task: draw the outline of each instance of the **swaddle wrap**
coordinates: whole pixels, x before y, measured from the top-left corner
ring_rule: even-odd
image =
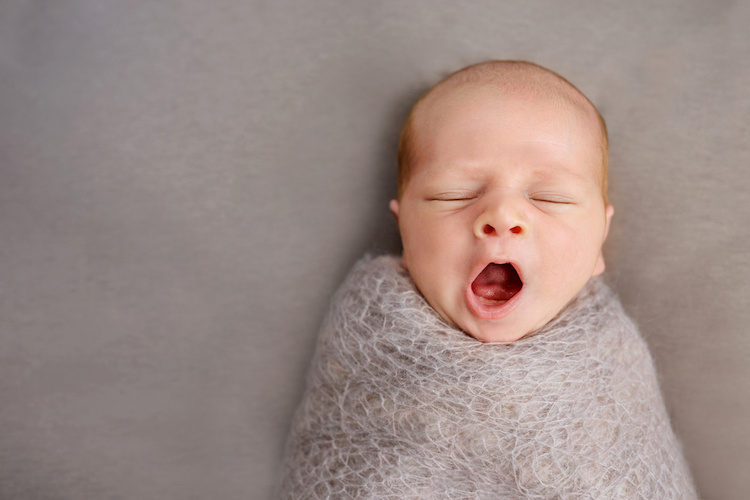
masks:
[[[334,297],[321,331],[304,398],[296,414],[287,445],[281,490],[282,499],[397,498],[401,499],[604,498],[682,499],[695,498],[692,482],[663,404],[648,349],[612,292],[600,279],[592,279],[561,313],[543,329],[512,343],[483,344],[443,321],[421,296],[396,256],[361,259]]]

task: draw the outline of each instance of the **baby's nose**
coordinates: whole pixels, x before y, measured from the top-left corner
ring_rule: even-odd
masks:
[[[508,235],[523,236],[527,234],[529,229],[528,222],[522,213],[521,208],[516,200],[512,197],[504,197],[501,199],[494,200],[486,205],[475,221],[473,228],[473,232],[477,238],[482,239],[487,237]]]
[[[494,226],[488,223],[486,223],[482,226],[481,231],[482,235],[487,236],[499,233]],[[521,234],[525,231],[521,224],[513,226],[509,229],[510,233],[515,234]]]

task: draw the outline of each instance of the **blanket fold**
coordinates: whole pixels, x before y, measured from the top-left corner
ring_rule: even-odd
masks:
[[[422,298],[396,256],[365,257],[354,268],[333,299],[331,308],[321,330],[305,394],[295,417],[287,445],[281,490],[282,498],[518,499],[595,498],[695,499],[691,478],[668,419],[648,349],[612,291],[600,279],[592,279],[564,310],[543,329],[512,343],[483,344],[444,322]]]

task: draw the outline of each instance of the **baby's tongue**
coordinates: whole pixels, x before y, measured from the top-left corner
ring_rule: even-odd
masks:
[[[472,290],[477,295],[490,300],[505,301],[511,298],[520,291],[523,285],[517,273],[511,264],[506,264],[498,265],[493,263],[488,265],[479,275],[472,284]]]

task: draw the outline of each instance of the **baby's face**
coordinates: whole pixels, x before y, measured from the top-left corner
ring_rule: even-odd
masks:
[[[502,96],[482,88],[451,90],[446,97],[425,101],[414,118],[418,152],[412,173],[400,200],[391,202],[391,208],[397,217],[404,247],[403,262],[423,295],[441,317],[479,340],[489,342],[514,341],[544,326],[566,305],[591,277],[600,274],[604,268],[601,251],[613,209],[603,201],[601,134],[596,121],[573,106],[525,96]]]

